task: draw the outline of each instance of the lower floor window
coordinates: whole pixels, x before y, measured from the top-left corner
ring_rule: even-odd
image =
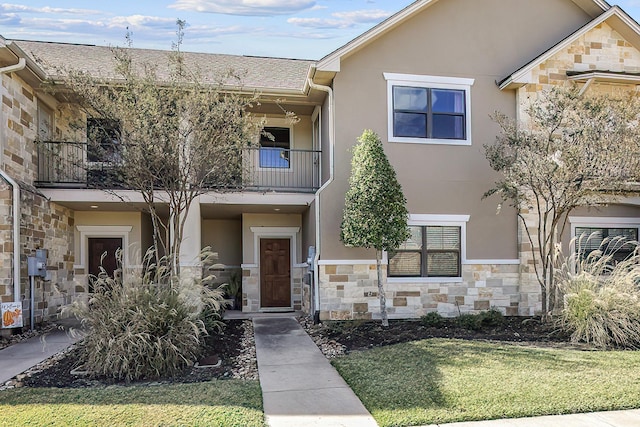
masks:
[[[388,271],[389,277],[461,277],[461,226],[430,226],[409,226],[411,235],[396,251],[390,253]]]
[[[601,250],[605,256],[611,256],[611,262],[616,263],[624,260],[631,256],[635,249],[638,238],[638,228],[632,227],[628,228],[620,227],[611,228],[605,227],[576,227],[575,231],[576,243],[576,249],[581,260],[585,260],[594,251]]]

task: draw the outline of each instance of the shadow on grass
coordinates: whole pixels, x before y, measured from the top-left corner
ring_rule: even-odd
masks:
[[[193,405],[208,406],[226,406],[241,407],[262,411],[262,395],[258,381],[224,380],[217,380],[208,382],[187,384],[134,386],[112,386],[96,388],[63,389],[55,388],[22,388],[0,391],[0,405],[56,405],[63,404],[88,405],[156,405],[189,406]]]

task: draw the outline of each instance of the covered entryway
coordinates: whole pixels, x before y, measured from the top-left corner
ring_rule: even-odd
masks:
[[[260,242],[260,302],[261,308],[272,309],[283,308],[292,309],[291,286],[291,256],[290,249],[291,243],[290,239],[274,238],[262,238]]]

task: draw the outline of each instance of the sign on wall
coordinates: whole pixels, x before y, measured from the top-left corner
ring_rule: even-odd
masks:
[[[21,302],[9,302],[5,303],[1,303],[2,321],[2,328],[14,328],[23,327],[22,304]]]

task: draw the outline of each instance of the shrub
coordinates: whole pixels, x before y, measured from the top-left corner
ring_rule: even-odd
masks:
[[[565,332],[570,333],[572,342],[586,342],[601,348],[616,346],[621,347],[637,347],[640,343],[640,257],[638,253],[637,242],[626,242],[637,246],[633,255],[618,263],[614,262],[616,248],[621,247],[620,239],[611,239],[603,242],[600,250],[592,252],[583,260],[577,254],[567,258],[558,272],[558,282],[563,295],[563,307],[557,323]],[[584,242],[580,239],[575,242],[578,248]]]
[[[503,314],[498,310],[493,308],[489,310],[479,313],[480,321],[482,326],[493,327],[503,325],[505,320]]]
[[[207,333],[201,315],[207,311],[217,312],[221,309],[222,291],[218,289],[209,289],[205,286],[210,277],[200,280],[179,278],[171,274],[169,269],[161,265],[153,265],[150,260],[154,258],[147,253],[144,274],[127,274],[127,280],[123,282],[121,269],[111,278],[102,270],[94,283],[95,292],[89,300],[88,305],[76,304],[75,311],[88,331],[84,344],[84,368],[93,376],[104,376],[126,381],[174,375],[196,359],[201,349],[201,337]]]
[[[421,321],[424,326],[431,327],[439,328],[443,326],[444,322],[444,319],[439,313],[435,312],[430,312],[421,317]]]
[[[482,324],[480,316],[476,314],[461,314],[456,318],[456,322],[458,325],[460,327],[471,330],[477,330],[481,329]]]

